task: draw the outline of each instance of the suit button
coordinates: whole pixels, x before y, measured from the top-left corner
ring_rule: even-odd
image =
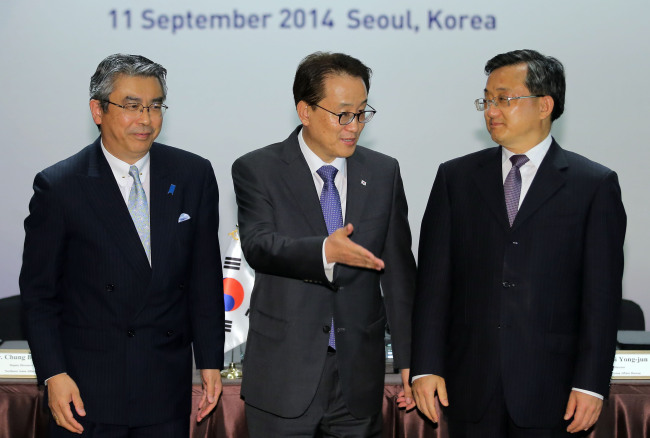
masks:
[[[327,326],[323,326],[323,332],[325,333],[329,333],[330,331],[330,326],[329,326],[325,325]]]
[[[128,330],[127,333],[128,337],[132,337],[131,338],[135,336],[135,331],[133,330]]]
[[[185,286],[182,282],[181,284],[179,284],[178,288],[182,290],[186,287]]]
[[[170,337],[174,334],[174,330],[168,330],[166,333],[167,336]]]
[[[107,292],[111,292],[114,291],[115,286],[113,285],[115,284],[106,284],[105,289]]]

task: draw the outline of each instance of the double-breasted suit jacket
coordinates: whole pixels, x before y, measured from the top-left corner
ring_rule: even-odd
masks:
[[[189,415],[191,407],[192,344],[198,368],[221,368],[223,363],[224,318],[221,265],[218,238],[218,188],[210,162],[195,155],[155,142],[150,149],[150,187],[151,265],[148,260],[127,207],[98,140],[71,157],[36,175],[29,215],[25,222],[26,235],[20,283],[28,339],[39,380],[65,372],[77,383],[89,421],[135,426],[159,423]],[[178,222],[184,212],[190,219]]]

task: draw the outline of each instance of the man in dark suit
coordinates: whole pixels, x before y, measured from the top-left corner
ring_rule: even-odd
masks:
[[[564,69],[559,61],[529,49],[500,54],[486,63],[487,82],[484,98],[476,101],[477,110],[483,111],[488,131],[499,147],[483,150],[440,165],[422,223],[419,250],[419,267],[413,326],[413,392],[419,409],[435,422],[438,418],[434,403],[434,392],[447,409],[452,437],[558,437],[590,428],[596,421],[608,391],[614,355],[618,311],[621,297],[626,218],[616,173],[575,153],[563,150],[550,134],[552,122],[563,113],[565,88]]]
[[[154,142],[161,129],[166,97],[165,68],[141,56],[116,54],[101,61],[90,82],[90,111],[101,135],[92,145],[36,175],[29,215],[25,222],[26,235],[20,284],[28,339],[39,380],[46,381],[52,419],[51,436],[126,437],[181,437],[189,435],[192,375],[192,348],[204,385],[198,420],[213,409],[221,390],[220,369],[223,363],[224,316],[218,232],[218,188],[210,162],[193,154]]]
[[[387,320],[391,329],[395,366],[402,369],[403,380],[407,380],[410,351],[410,323],[415,271],[405,197],[397,160],[356,145],[362,130],[375,112],[366,100],[371,70],[358,60],[345,54],[313,53],[300,63],[294,81],[294,98],[301,125],[284,141],[252,152],[238,159],[232,167],[243,252],[256,273],[252,299],[242,392],[245,398],[247,420],[251,437],[310,436],[377,436],[381,430],[381,410],[385,367],[384,331]],[[409,387],[403,404],[412,406]]]

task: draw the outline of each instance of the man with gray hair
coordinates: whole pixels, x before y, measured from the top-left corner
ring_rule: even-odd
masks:
[[[563,114],[565,89],[564,67],[558,60],[531,50],[519,50],[494,56],[484,67],[488,76],[483,97],[475,101],[476,109],[482,113],[492,140],[499,145],[441,164],[422,221],[419,249],[417,290],[413,319],[412,373],[413,392],[418,408],[433,421],[440,419],[433,400],[436,392],[448,415],[451,437],[511,438],[516,437],[562,437],[589,429],[596,421],[608,392],[615,349],[618,312],[622,293],[623,253],[626,219],[616,172],[575,153],[562,149],[551,134],[552,123]]]
[[[220,369],[223,363],[224,323],[221,263],[218,238],[218,187],[210,162],[196,155],[154,142],[162,127],[166,93],[166,69],[142,56],[115,54],[101,61],[90,82],[90,111],[101,134],[94,143],[36,175],[29,215],[25,221],[26,234],[20,283],[27,335],[39,381],[45,381],[51,416],[51,436],[126,437],[188,437],[192,379],[192,350],[204,384],[197,420],[203,419],[215,406],[221,390]]]

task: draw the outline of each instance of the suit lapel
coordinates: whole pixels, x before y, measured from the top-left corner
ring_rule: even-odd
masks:
[[[98,218],[104,223],[116,245],[119,246],[124,256],[130,263],[137,275],[146,276],[151,275],[151,269],[143,247],[136,229],[125,202],[121,194],[109,165],[101,150],[100,140],[98,138],[91,149],[88,169],[88,173],[80,176],[80,186],[86,195],[88,203],[95,211]]]
[[[369,187],[372,187],[371,172],[365,165],[362,155],[358,151],[346,160],[347,170],[347,194],[346,211],[344,224],[351,223],[355,226],[359,224],[365,205],[368,195]]]
[[[284,148],[282,152],[282,160],[288,165],[286,170],[278,173],[292,193],[302,213],[306,218],[307,222],[316,234],[327,236],[328,234],[327,229],[320,204],[318,194],[314,185],[314,181],[309,169],[308,165],[300,149],[297,138],[298,128],[284,142]]]
[[[520,225],[564,185],[566,181],[566,177],[562,170],[568,168],[568,163],[560,146],[553,140],[551,145],[538,170],[517,214],[513,225],[513,229]]]
[[[174,171],[173,164],[166,159],[158,145],[154,143],[150,151],[150,208],[152,271],[150,286],[140,295],[134,308],[133,319],[144,309],[151,293],[163,289],[157,282],[167,277],[166,273],[172,272],[172,268],[168,266],[173,259],[171,255],[172,247],[175,241],[174,236],[174,228],[177,224],[178,213],[182,198],[182,191],[187,188],[179,185],[182,181],[177,181],[178,176]],[[174,190],[170,194],[171,184],[175,185]]]
[[[475,182],[478,190],[495,216],[497,220],[504,229],[510,229],[505,202],[505,198],[503,188],[502,163],[502,153],[499,146],[487,154],[486,159],[480,163],[477,170],[473,176]]]
[[[150,220],[151,226],[152,266],[154,273],[161,271],[165,272],[165,262],[169,258],[165,256],[169,253],[173,239],[168,238],[173,234],[173,228],[176,224],[172,215],[174,208],[175,200],[179,199],[180,193],[175,190],[170,194],[170,188],[172,184],[176,186],[179,183],[173,179],[173,171],[170,169],[154,143],[150,152],[151,165],[150,170]]]

